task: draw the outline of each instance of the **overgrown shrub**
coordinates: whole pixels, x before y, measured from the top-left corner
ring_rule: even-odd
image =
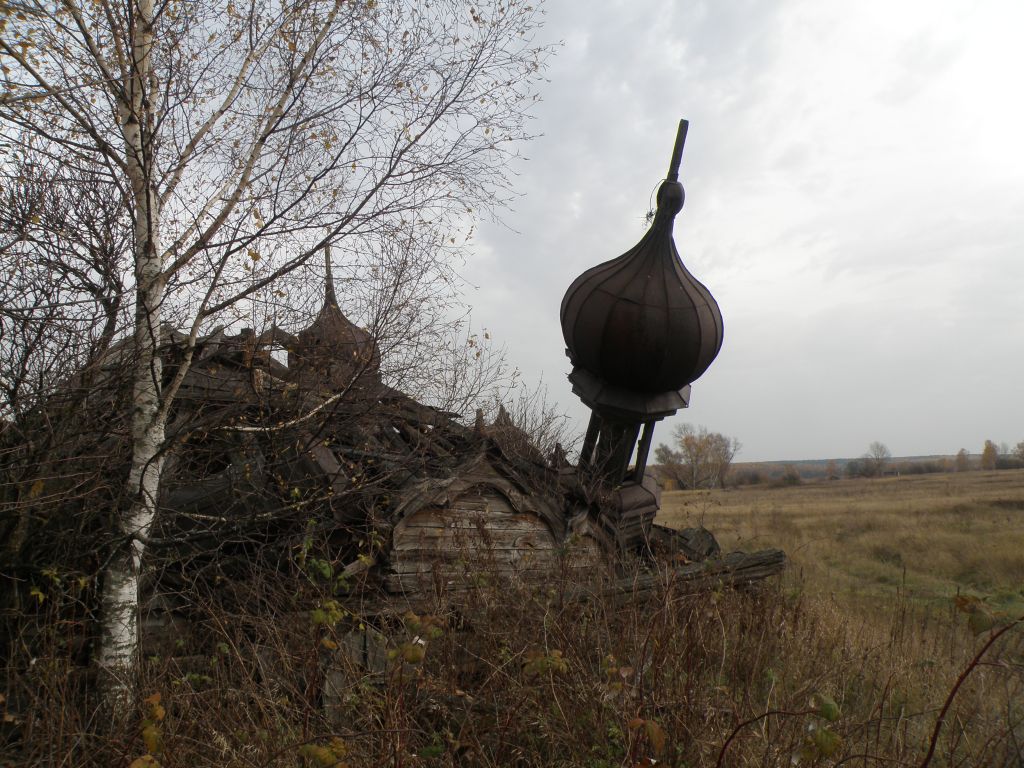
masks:
[[[800,472],[793,465],[786,465],[781,476],[772,481],[773,487],[789,487],[799,485],[803,482]]]
[[[765,483],[765,476],[758,470],[752,470],[746,469],[734,472],[734,482],[735,486],[754,485]]]
[[[75,663],[80,628],[62,626],[43,611],[6,662],[3,765],[154,766],[606,766],[663,764],[681,766],[773,766],[850,764],[922,763],[932,745],[939,711],[950,702],[934,742],[935,764],[1010,765],[1020,758],[1021,638],[1015,629],[994,640],[980,664],[969,663],[1000,625],[978,606],[972,625],[980,636],[931,616],[898,609],[889,624],[864,624],[829,601],[811,600],[774,582],[740,592],[725,590],[687,596],[667,574],[656,596],[642,601],[623,596],[569,599],[570,583],[555,576],[542,586],[499,584],[483,571],[476,589],[451,602],[441,589],[435,605],[412,611],[375,609],[373,619],[352,613],[353,605],[309,583],[254,577],[237,589],[230,609],[213,599],[196,603],[187,623],[168,630],[166,653],[147,656],[135,722],[100,723],[87,675]],[[242,589],[261,610],[243,608]]]

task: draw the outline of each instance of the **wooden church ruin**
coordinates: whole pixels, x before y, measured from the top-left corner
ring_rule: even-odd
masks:
[[[573,391],[593,411],[576,466],[558,449],[546,456],[502,409],[488,423],[479,412],[474,423],[422,403],[381,381],[381,354],[373,337],[343,315],[335,294],[327,251],[324,304],[311,324],[294,335],[275,327],[262,334],[217,330],[195,341],[191,364],[181,382],[169,432],[185,435],[168,454],[158,517],[146,548],[156,565],[146,570],[144,624],[155,631],[189,612],[196,589],[230,603],[257,571],[265,575],[297,568],[320,580],[343,606],[361,615],[412,610],[435,611],[457,603],[479,583],[478,575],[515,584],[598,583],[594,588],[628,596],[669,577],[691,585],[742,584],[781,572],[785,557],[780,551],[723,554],[705,529],[674,531],[654,524],[661,495],[645,470],[656,423],[688,404],[691,384],[710,366],[722,344],[722,317],[713,296],[682,266],[671,231],[685,195],[677,177],[687,125],[683,120],[651,228],[632,250],[583,272],[568,288],[560,309]],[[117,377],[127,345],[109,351],[84,411],[99,422],[119,407],[102,382]],[[185,335],[167,328],[164,378],[172,379],[189,343]],[[617,564],[636,558],[647,564],[647,576],[625,578]],[[96,441],[114,454],[124,448],[108,424]]]
[[[703,529],[679,532],[654,525],[661,494],[645,471],[656,422],[687,406],[691,384],[708,368],[722,345],[722,317],[713,296],[685,268],[673,243],[672,226],[685,198],[678,174],[687,124],[681,121],[669,173],[657,194],[657,211],[650,229],[632,250],[583,272],[568,288],[560,310],[573,390],[593,412],[577,466],[572,466],[560,449],[545,457],[501,409],[490,425],[478,414],[474,425],[421,403],[380,381],[380,353],[373,338],[341,313],[331,277],[329,250],[323,307],[311,325],[294,335],[275,328],[259,337],[249,330],[233,336],[219,331],[197,341],[193,364],[179,390],[179,418],[218,424],[217,430],[201,431],[180,448],[167,484],[164,539],[188,541],[236,541],[242,555],[249,540],[271,536],[275,527],[301,525],[306,505],[327,513],[331,572],[342,575],[345,599],[353,605],[433,607],[471,587],[484,564],[490,575],[523,583],[544,583],[556,572],[582,579],[600,568],[606,572],[625,555],[674,557],[680,579],[741,583],[779,572],[785,559],[780,551],[722,556],[713,537]],[[160,579],[169,593],[183,576],[165,570]],[[189,567],[223,570],[225,564],[201,557],[198,545],[191,556],[211,561]],[[273,348],[288,350],[286,365],[270,353]],[[169,343],[182,345],[185,338],[172,332]],[[220,559],[232,548],[222,543],[216,548]]]

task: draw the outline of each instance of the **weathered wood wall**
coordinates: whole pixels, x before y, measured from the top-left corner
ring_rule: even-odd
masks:
[[[394,528],[390,556],[391,572],[385,580],[388,591],[399,593],[458,591],[476,584],[481,577],[513,580],[528,583],[542,582],[564,568],[577,569],[595,566],[602,557],[597,542],[585,536],[571,536],[563,545],[543,519],[535,513],[517,511],[505,496],[492,487],[481,486],[464,493],[447,506],[427,506],[404,519]]]

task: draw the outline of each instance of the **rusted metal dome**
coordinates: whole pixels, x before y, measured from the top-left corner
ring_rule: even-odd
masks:
[[[320,312],[310,325],[296,334],[297,343],[288,356],[288,368],[309,373],[314,371],[333,380],[336,385],[344,386],[355,377],[367,374],[376,375],[380,367],[380,355],[378,346],[370,333],[351,322],[341,310],[336,297],[331,268],[330,250],[325,248],[326,272],[325,300]]]
[[[718,354],[723,341],[723,319],[712,293],[683,266],[672,237],[674,219],[683,206],[684,192],[677,175],[688,123],[681,121],[668,178],[658,190],[656,215],[651,227],[637,245],[621,256],[587,270],[570,285],[561,303],[561,323],[568,354],[573,365],[616,387],[635,392],[652,394],[679,390],[699,378]]]

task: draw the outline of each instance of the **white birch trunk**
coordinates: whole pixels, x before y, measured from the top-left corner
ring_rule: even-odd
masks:
[[[128,173],[133,193],[135,248],[136,309],[134,334],[135,362],[132,371],[133,396],[131,465],[126,491],[127,504],[120,522],[122,539],[104,574],[102,600],[102,633],[99,663],[107,700],[115,712],[123,711],[135,689],[138,655],[139,575],[144,547],[142,540],[149,532],[156,514],[163,460],[165,413],[161,408],[162,361],[159,353],[161,314],[165,283],[162,273],[162,256],[159,244],[159,203],[150,179],[153,163],[151,138],[146,131],[152,123],[144,88],[150,86],[153,6],[152,0],[139,0],[132,35],[132,64],[119,110]]]

